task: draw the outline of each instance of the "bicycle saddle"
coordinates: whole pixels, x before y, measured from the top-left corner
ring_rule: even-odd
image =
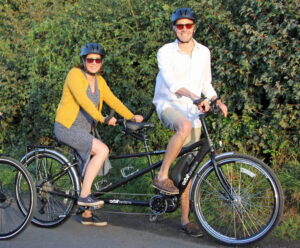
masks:
[[[126,129],[129,129],[131,131],[137,131],[143,129],[147,129],[151,128],[155,126],[153,123],[141,122],[142,123],[134,122],[127,122],[126,125]]]

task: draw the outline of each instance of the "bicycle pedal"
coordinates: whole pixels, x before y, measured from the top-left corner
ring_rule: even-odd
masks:
[[[163,196],[174,196],[174,194],[171,194],[163,191],[159,191],[159,193]]]
[[[90,206],[89,209],[91,210],[95,210],[100,209],[104,206],[101,204],[100,205],[94,206]]]

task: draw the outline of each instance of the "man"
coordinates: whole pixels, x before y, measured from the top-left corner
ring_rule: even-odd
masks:
[[[178,194],[179,190],[168,176],[169,168],[176,158],[183,146],[196,141],[200,139],[201,124],[198,116],[200,111],[204,112],[210,110],[209,102],[216,99],[217,95],[211,84],[212,77],[211,76],[210,53],[209,49],[192,38],[196,30],[196,14],[189,8],[179,8],[172,14],[171,19],[172,27],[176,37],[175,41],[167,44],[160,48],[157,55],[159,71],[156,80],[155,92],[153,102],[156,106],[156,110],[163,125],[175,131],[168,144],[163,162],[157,176],[154,180],[152,186],[164,192],[170,194]],[[193,236],[203,236],[198,226],[189,222],[189,196],[190,182],[181,198],[181,206],[182,210],[181,223],[183,231]],[[227,115],[227,106],[220,101],[222,100],[217,100],[217,105],[221,110],[226,117]],[[207,98],[197,106],[192,103],[200,98],[202,94]]]

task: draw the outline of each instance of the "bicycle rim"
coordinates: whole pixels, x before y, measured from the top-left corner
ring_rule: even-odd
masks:
[[[222,243],[233,245],[239,245],[252,243],[257,241],[266,236],[276,224],[282,214],[283,206],[283,193],[279,181],[271,170],[262,162],[249,156],[241,155],[233,155],[220,159],[217,163],[230,185],[230,190],[235,200],[230,200],[221,185],[211,164],[201,168],[193,187],[193,194],[192,198],[195,216],[208,234]]]
[[[17,161],[11,158],[1,157],[0,160],[0,225],[0,239],[9,239],[15,236],[23,231],[30,222],[32,217],[35,210],[36,202],[36,194],[34,184],[32,179],[30,175],[22,165]],[[24,179],[20,185],[19,193],[24,200],[24,207],[26,210],[25,214],[19,207],[17,203],[16,188],[16,179],[20,174]]]
[[[60,193],[72,196],[76,196],[76,190],[73,176],[70,170],[66,170],[66,165],[60,158],[50,153],[44,152],[37,152],[26,158],[26,160],[24,164],[33,177],[37,186],[37,205],[32,222],[37,225],[43,227],[52,227],[62,223],[68,218],[76,200],[58,195]],[[23,210],[23,200],[20,198],[20,204]],[[51,180],[47,178],[52,178],[55,174],[59,174]]]

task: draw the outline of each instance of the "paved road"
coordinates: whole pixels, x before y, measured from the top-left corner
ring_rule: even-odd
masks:
[[[179,224],[177,221],[164,218],[159,219],[156,223],[150,223],[147,216],[134,215],[112,214],[105,213],[109,219],[109,225],[106,227],[85,227],[80,224],[79,220],[79,216],[73,216],[66,222],[58,227],[49,229],[41,228],[31,225],[22,233],[18,236],[10,240],[0,242],[0,248],[58,248],[62,247],[66,248],[70,247],[75,248],[79,247],[82,248],[135,248],[182,248],[186,247],[191,248],[209,248],[216,247],[225,248],[225,246],[220,245],[207,237],[201,238],[192,238],[179,231]],[[271,248],[276,247],[298,247],[295,243],[278,242],[268,238],[250,247],[260,248],[265,247]]]

